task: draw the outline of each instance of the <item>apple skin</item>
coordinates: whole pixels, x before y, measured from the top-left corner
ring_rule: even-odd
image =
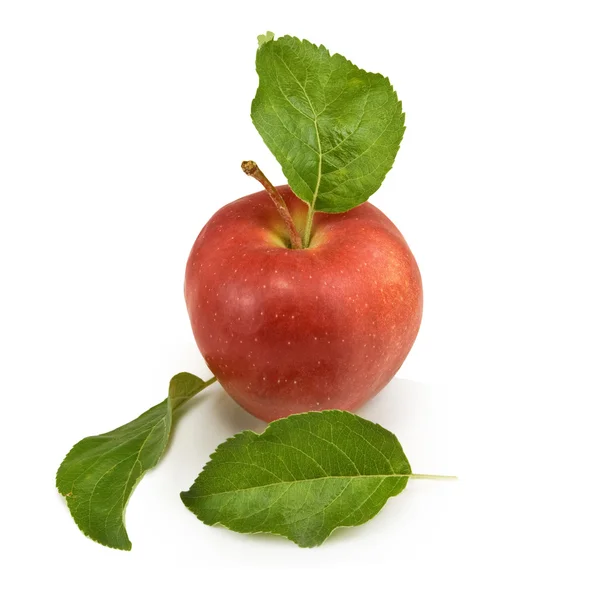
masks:
[[[271,199],[263,191],[225,205],[207,223],[195,241],[187,263],[184,292],[195,340],[209,368],[230,396],[249,413],[267,422],[299,412],[329,409],[354,410],[378,393],[398,371],[414,342],[420,326],[423,301],[421,277],[415,260],[401,233],[383,213],[368,202],[342,214],[315,213],[310,248],[295,251],[286,247],[284,226]],[[278,187],[300,232],[306,219],[307,207],[286,185]]]

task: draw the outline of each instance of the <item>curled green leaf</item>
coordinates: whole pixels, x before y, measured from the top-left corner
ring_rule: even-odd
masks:
[[[168,398],[125,425],[107,433],[85,438],[76,444],[61,463],[56,476],[57,489],[66,499],[68,507],[74,520],[83,533],[95,541],[115,549],[130,550],[131,544],[124,525],[124,513],[127,502],[136,484],[147,470],[155,466],[165,451],[171,430],[173,411],[179,406],[216,380],[205,381],[189,373],[180,373],[171,379]]]
[[[248,533],[266,532],[284,536],[303,547],[319,546],[336,528],[360,525],[375,516],[390,497],[402,493],[412,470],[396,436],[382,427],[348,412],[332,410],[294,415],[271,423],[261,435],[248,430],[240,433],[219,446],[189,491],[181,493],[182,501],[200,520],[209,525],[220,524],[237,532]]]

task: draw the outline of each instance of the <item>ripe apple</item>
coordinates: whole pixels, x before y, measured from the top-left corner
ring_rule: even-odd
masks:
[[[268,194],[264,190],[226,205],[213,216],[197,237],[188,260],[185,277],[185,298],[195,339],[207,364],[229,395],[250,413],[266,422],[300,412],[328,409],[354,410],[378,393],[400,368],[416,338],[422,315],[422,285],[418,266],[401,233],[381,211],[367,202],[343,214],[315,213],[309,248],[291,250],[283,221]],[[300,233],[304,229],[308,205],[296,197],[287,185],[278,188]]]

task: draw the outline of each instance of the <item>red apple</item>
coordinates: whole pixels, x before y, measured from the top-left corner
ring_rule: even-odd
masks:
[[[382,212],[368,202],[342,214],[315,213],[310,247],[300,250],[289,249],[284,224],[267,192],[262,191],[226,205],[213,216],[200,233],[189,255],[185,278],[185,297],[195,339],[207,364],[229,395],[250,413],[266,422],[303,411],[330,409],[354,410],[378,393],[400,368],[416,338],[422,315],[422,285],[418,266],[401,233]],[[296,197],[287,185],[277,188],[285,200],[298,229],[302,232],[308,205]]]

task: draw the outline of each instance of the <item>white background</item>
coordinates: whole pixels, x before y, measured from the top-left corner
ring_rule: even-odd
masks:
[[[116,598],[151,597],[334,597],[451,598],[598,598],[598,587],[599,267],[600,118],[598,16],[593,2],[324,2],[82,2],[7,0],[0,4],[0,370],[2,399],[2,531],[4,597]],[[283,539],[243,536],[199,523],[179,500],[218,443],[243,428],[262,428],[214,386],[191,404],[162,463],[138,485],[127,510],[127,527],[134,549],[128,554],[96,545],[79,533],[54,486],[54,471],[74,441],[118,426],[165,398],[169,377],[181,370],[207,374],[193,341],[181,292],[186,255],[202,225],[221,205],[258,189],[239,169],[240,161],[253,158],[276,183],[283,183],[281,172],[252,125],[248,114],[257,83],[253,65],[257,34],[268,30],[304,37],[345,55],[363,68],[388,75],[404,103],[408,127],[395,167],[372,200],[401,228],[420,265],[424,281],[425,309],[422,331],[398,378],[361,413],[397,433],[416,471],[458,474],[457,483],[414,481],[367,526],[338,532],[320,548],[306,551]]]

